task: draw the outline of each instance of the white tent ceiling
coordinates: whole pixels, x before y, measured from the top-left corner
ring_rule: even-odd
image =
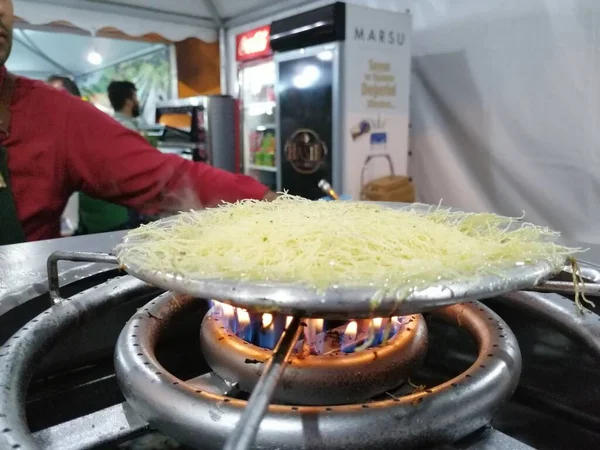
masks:
[[[164,44],[156,44],[127,40],[119,40],[117,46],[114,39],[94,37],[88,35],[17,29],[14,32],[13,50],[7,64],[7,68],[12,72],[32,78],[46,78],[52,74],[68,75],[75,76],[91,72],[99,68],[87,62],[87,56],[90,51],[95,50],[103,57],[103,66],[107,66],[156,49]]]
[[[160,0],[14,0],[15,14],[31,24],[42,25],[59,21],[67,21],[76,26],[93,32],[105,27],[113,27],[133,36],[137,36],[149,33],[158,33],[171,40],[177,41],[193,35],[211,43],[217,40],[217,32],[219,28],[236,26],[284,11],[307,2],[300,0],[172,0],[168,1]]]

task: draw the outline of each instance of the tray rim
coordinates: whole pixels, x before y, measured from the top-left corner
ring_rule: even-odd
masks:
[[[544,260],[532,265],[516,266],[503,271],[501,275],[488,275],[467,280],[441,280],[436,285],[412,290],[406,298],[399,300],[396,292],[388,293],[376,302],[372,299],[382,291],[378,286],[333,286],[322,290],[297,283],[275,283],[214,278],[185,278],[178,274],[140,268],[120,258],[119,263],[131,275],[160,288],[200,298],[216,300],[253,311],[276,312],[291,315],[301,313],[306,317],[368,318],[383,315],[388,316],[420,313],[457,303],[498,296],[510,292],[530,288],[560,272],[562,268]],[[413,209],[425,212],[437,206],[418,203],[367,202],[400,210]],[[118,246],[126,245],[132,241],[126,235]],[[176,215],[159,221],[166,225]]]

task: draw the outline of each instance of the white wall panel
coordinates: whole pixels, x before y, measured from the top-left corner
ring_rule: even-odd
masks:
[[[600,25],[600,5],[595,0],[487,0],[419,0],[414,7],[415,29],[413,49],[412,116],[411,145],[413,153],[410,170],[415,179],[420,200],[433,203],[443,198],[445,204],[470,210],[485,210],[518,216],[525,210],[528,220],[557,229],[570,238],[600,244],[599,212],[600,188]]]

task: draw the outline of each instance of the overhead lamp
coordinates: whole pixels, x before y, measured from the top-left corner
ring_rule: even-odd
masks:
[[[87,57],[87,61],[91,64],[96,66],[101,64],[103,60],[102,55],[100,55],[97,51],[93,50],[88,53]]]

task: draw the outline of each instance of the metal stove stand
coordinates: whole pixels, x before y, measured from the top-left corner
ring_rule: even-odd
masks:
[[[130,276],[117,277],[65,300],[60,296],[56,266],[59,260],[106,262],[117,262],[108,254],[60,254],[50,257],[48,267],[51,298],[54,304],[19,329],[0,349],[0,449],[83,449],[126,439],[151,427],[199,448],[220,448],[229,436],[240,438],[228,448],[247,448],[253,441],[257,448],[340,448],[378,446],[387,441],[391,448],[444,445],[453,442],[461,448],[527,448],[516,440],[486,427],[517,386],[521,367],[521,356],[515,335],[501,318],[481,303],[470,302],[443,308],[433,314],[468,330],[478,343],[479,355],[474,364],[462,374],[434,388],[408,395],[356,405],[322,407],[271,405],[270,401],[289,354],[301,331],[300,317],[296,317],[282,338],[249,400],[245,401],[227,396],[236,388],[210,374],[191,380],[182,380],[169,373],[156,358],[155,347],[179,317],[200,300],[167,292],[158,296],[135,314],[123,329],[116,348],[115,365],[120,385],[127,402],[31,434],[26,421],[25,404],[28,385],[43,355],[64,337],[133,296],[159,294],[156,289]],[[582,315],[575,314],[573,302],[561,296],[517,291],[504,297],[506,303],[533,313],[583,345],[596,360],[600,362],[600,317],[587,310]],[[564,284],[554,286],[565,295],[572,286]],[[598,286],[588,286],[588,295],[598,295]],[[547,283],[536,289],[551,290],[554,285]]]

